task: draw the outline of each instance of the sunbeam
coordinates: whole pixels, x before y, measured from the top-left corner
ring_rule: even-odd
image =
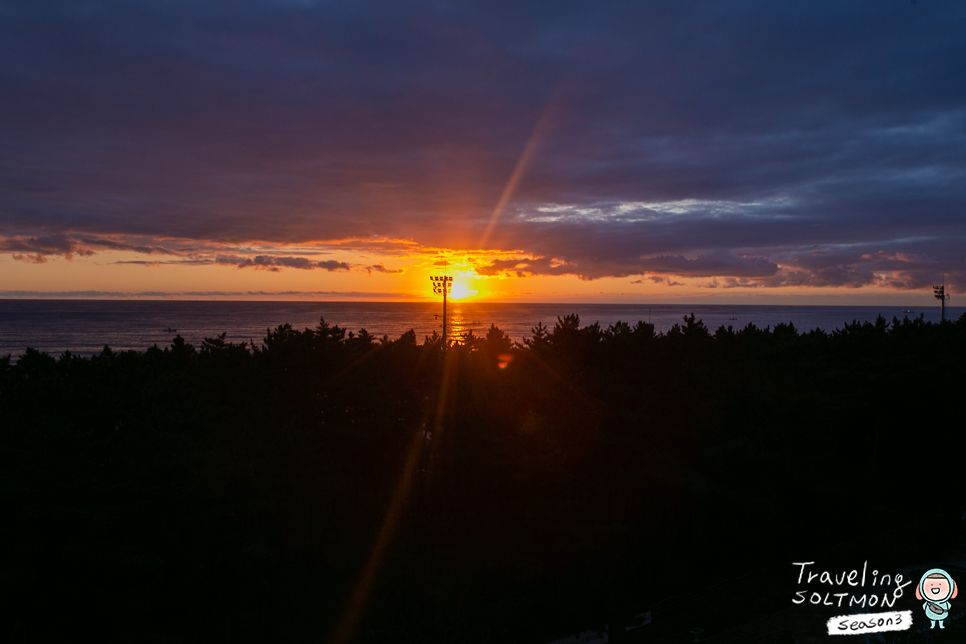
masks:
[[[536,149],[545,137],[554,107],[554,102],[552,99],[546,106],[536,124],[524,150],[519,159],[509,179],[479,242],[479,247],[484,248],[511,197],[515,192],[520,180],[528,166]]]
[[[447,352],[434,415],[430,423],[420,426],[414,433],[406,452],[404,463],[395,489],[385,516],[374,544],[336,627],[328,640],[329,644],[349,644],[368,602],[374,579],[382,565],[385,554],[396,532],[407,500],[413,491],[413,484],[417,476],[426,443],[431,443],[427,461],[426,476],[420,493],[423,499],[428,499],[432,481],[430,477],[443,431],[443,419],[447,405],[449,386],[455,363],[458,359],[458,351]],[[432,428],[428,442],[424,426]]]

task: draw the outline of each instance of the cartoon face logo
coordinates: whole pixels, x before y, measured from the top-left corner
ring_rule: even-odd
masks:
[[[950,600],[956,598],[958,591],[956,583],[946,571],[941,569],[932,569],[923,574],[916,591],[916,598],[924,601],[923,606],[926,616],[931,622],[931,628],[935,628],[937,623],[941,629],[945,628],[944,621],[948,617],[951,606]]]

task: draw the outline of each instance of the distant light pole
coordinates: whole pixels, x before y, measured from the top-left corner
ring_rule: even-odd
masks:
[[[453,276],[429,276],[433,287],[434,294],[443,295],[443,331],[442,336],[443,348],[445,349],[447,345],[447,323],[446,319],[447,297],[452,287]]]
[[[945,311],[946,301],[951,297],[944,293],[944,284],[942,285],[933,285],[935,297],[941,301],[941,322],[944,322],[945,318]]]

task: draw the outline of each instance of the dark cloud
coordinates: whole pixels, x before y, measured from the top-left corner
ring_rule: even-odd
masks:
[[[94,254],[92,250],[82,247],[75,241],[62,234],[56,234],[37,237],[28,237],[16,236],[4,238],[0,235],[0,251],[18,251],[22,253],[34,253],[34,257],[30,257],[16,253],[12,256],[19,261],[32,261],[36,263],[46,262],[45,255],[60,255],[71,260],[75,255],[84,256],[89,256]]]
[[[660,276],[653,275],[645,278],[638,279],[631,282],[633,284],[644,284],[649,281],[657,284],[664,283],[667,278]]]
[[[392,269],[385,267],[382,263],[373,265],[367,266],[366,265],[365,270],[371,275],[373,271],[386,274],[401,274],[406,271],[403,269]]]
[[[240,269],[249,268],[262,269],[277,272],[287,268],[306,270],[322,269],[328,271],[348,271],[353,269],[348,263],[333,260],[315,260],[305,257],[281,256],[260,254],[253,256],[227,255],[217,255],[213,257],[197,256],[192,258],[162,261],[128,260],[113,262],[117,264],[129,264],[151,266],[163,264],[207,265],[209,264],[230,265]]]
[[[116,264],[127,264],[149,266],[158,266],[164,264],[197,265],[207,265],[211,264],[230,265],[240,269],[247,268],[261,269],[278,272],[286,268],[305,270],[314,270],[319,269],[331,272],[339,271],[362,270],[371,275],[373,271],[388,274],[403,274],[405,269],[390,269],[381,264],[365,266],[355,266],[335,260],[316,260],[306,257],[260,254],[252,256],[234,255],[219,255],[207,256],[194,252],[192,257],[169,260],[123,260],[112,262]]]
[[[643,267],[645,272],[666,273],[684,276],[706,277],[723,275],[756,277],[773,276],[778,270],[778,265],[764,258],[755,256],[740,257],[728,251],[716,250],[691,259],[681,256],[661,256],[643,259]]]
[[[773,2],[745,0],[678,3],[510,3],[437,1],[352,3],[271,0],[224,3],[117,1],[21,3],[0,1],[0,250],[35,257],[117,250],[260,269],[350,270],[344,257],[321,261],[284,250],[287,243],[397,253],[415,249],[478,250],[498,203],[505,205],[484,246],[514,252],[522,259],[490,262],[489,274],[574,275],[587,279],[658,274],[720,278],[719,286],[884,286],[915,289],[950,274],[952,290],[966,290],[961,261],[966,240],[966,111],[966,41],[962,37],[964,3]],[[883,259],[876,254],[916,256],[914,263]]]
[[[151,254],[178,255],[184,252],[173,248],[146,244],[139,244],[115,240],[103,237],[81,236],[77,240],[78,243],[94,248],[114,250],[122,250],[145,254]]]
[[[724,282],[725,287],[827,286],[856,288],[871,285],[884,286],[902,290],[915,290],[930,289],[932,285],[945,282],[955,292],[961,292],[966,284],[966,263],[963,259],[958,241],[931,244],[931,250],[938,252],[939,256],[919,255],[907,250],[890,253],[870,247],[857,246],[845,248],[803,249],[776,253],[784,266],[773,275],[760,278],[729,278]],[[905,243],[905,248],[919,246],[914,243]]]
[[[672,287],[675,286],[683,286],[685,283],[674,281],[665,276],[653,275],[641,279],[632,281],[633,284],[642,284],[648,281],[659,284]]]
[[[305,257],[299,257],[264,255],[259,255],[252,257],[244,257],[229,255],[215,257],[214,263],[232,265],[238,268],[250,268],[263,269],[271,271],[279,271],[284,268],[290,268],[306,270],[321,269],[328,271],[348,271],[352,268],[346,263],[333,260],[326,260],[314,261]]]

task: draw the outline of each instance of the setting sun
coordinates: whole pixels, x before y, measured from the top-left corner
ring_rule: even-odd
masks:
[[[478,294],[478,290],[469,289],[465,282],[455,280],[449,295],[450,299],[456,300],[460,300],[472,297]]]

